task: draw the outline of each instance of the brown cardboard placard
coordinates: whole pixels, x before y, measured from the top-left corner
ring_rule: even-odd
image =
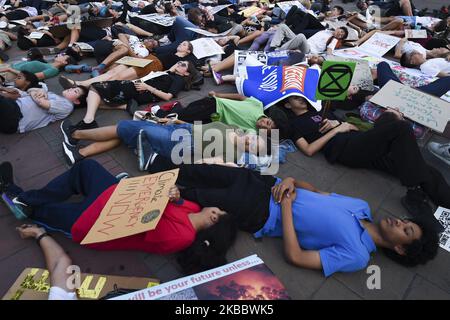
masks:
[[[97,220],[81,243],[85,244],[102,242],[120,238],[144,232],[155,229],[168,202],[170,188],[175,185],[179,169],[175,169],[154,174],[121,180],[100,214]]]
[[[125,56],[115,62],[117,63],[131,66],[140,67],[142,68],[146,66],[152,62],[152,60],[147,59],[137,58],[129,56]]]
[[[80,279],[81,286],[77,291],[78,300],[95,300],[101,298],[113,290],[115,285],[119,288],[128,289],[134,289],[138,290],[158,285],[161,282],[157,279],[138,277],[129,277],[108,275],[88,274],[82,273]],[[47,300],[49,290],[51,286],[49,282],[49,272],[41,268],[27,268],[26,267],[3,297],[2,300]]]

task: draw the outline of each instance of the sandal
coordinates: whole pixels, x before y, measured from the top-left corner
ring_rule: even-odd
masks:
[[[67,89],[74,88],[78,86],[76,82],[76,81],[70,79],[64,76],[60,76],[58,79],[59,84],[61,85],[63,89]]]

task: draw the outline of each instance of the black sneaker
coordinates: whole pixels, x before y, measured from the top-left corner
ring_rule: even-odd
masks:
[[[14,195],[6,193],[2,193],[1,196],[1,200],[5,203],[8,208],[14,215],[18,220],[23,220],[28,218],[32,213],[32,208],[18,199],[18,197],[14,197]]]
[[[71,121],[67,119],[68,120],[65,120],[61,123],[60,128],[64,138],[64,142],[69,145],[72,146],[76,146],[79,140],[72,137],[72,133],[78,129],[76,127],[72,125]]]
[[[149,167],[153,162],[157,155],[157,154],[153,149],[148,141],[148,140],[145,134],[144,130],[141,129],[139,132],[137,144],[139,170],[142,171],[147,171]]]
[[[140,109],[139,105],[137,101],[133,99],[132,99],[127,102],[126,111],[133,117],[135,112],[139,110],[141,110]]]
[[[85,130],[98,128],[98,125],[96,121],[95,120],[90,123],[85,123],[84,120],[82,120],[75,125],[75,130]]]
[[[74,165],[75,163],[80,161],[84,159],[84,158],[79,152],[79,148],[75,146],[71,146],[63,142],[63,149],[66,160],[67,161],[69,165]]]
[[[11,163],[9,162],[4,162],[0,164],[0,193],[3,193],[7,191],[9,185],[13,184],[13,168]]]

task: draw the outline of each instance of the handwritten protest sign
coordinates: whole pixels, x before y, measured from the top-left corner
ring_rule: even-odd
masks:
[[[356,63],[356,65],[351,83],[351,85],[355,85],[362,89],[367,90],[373,90],[373,80],[368,61],[360,59],[349,58],[332,55],[327,55],[327,60],[339,61],[344,62],[352,62]]]
[[[107,241],[124,237],[148,231],[154,229],[159,221],[169,199],[169,189],[175,184],[178,174],[178,169],[177,169],[149,175],[121,180],[110,198],[101,212],[99,217],[81,244],[87,244]]]
[[[380,57],[384,56],[387,52],[391,50],[400,40],[400,38],[379,32],[377,32],[360,46],[356,49],[372,56]]]
[[[138,67],[142,67],[141,68],[146,66],[152,62],[152,60],[147,59],[137,58],[129,56],[125,56],[115,62],[117,63],[132,66]]]
[[[194,56],[198,59],[200,59],[211,56],[224,54],[224,52],[220,46],[211,38],[200,38],[193,41],[191,41],[191,43],[193,47],[193,52]]]
[[[439,243],[440,247],[444,249],[449,252],[450,252],[450,209],[447,209],[443,207],[438,207],[438,208],[434,214],[435,217],[443,227],[444,231],[439,235]]]
[[[114,290],[115,285],[120,288],[137,289],[150,288],[159,284],[159,280],[150,278],[129,277],[93,274],[86,274],[82,273],[79,278],[80,283],[76,293],[79,300],[90,300],[102,298],[108,293]],[[50,287],[51,287],[48,270],[37,268],[25,268],[11,287],[2,298],[2,300],[47,300]]]
[[[405,31],[405,36],[408,38],[423,39],[427,38],[427,34],[426,30],[420,30],[408,29],[406,30]]]
[[[396,107],[408,118],[416,122],[441,133],[445,130],[447,123],[450,119],[450,103],[438,98],[392,80],[390,80],[379,92],[370,99],[370,101],[383,107],[388,108]]]
[[[347,97],[348,89],[351,83],[355,68],[356,63],[352,62],[341,62],[328,60],[323,63],[316,94],[316,99],[321,100],[332,101],[343,100]]]
[[[266,10],[258,7],[256,6],[251,6],[239,12],[240,15],[244,15],[244,17],[249,18],[247,17],[256,16],[265,13]]]

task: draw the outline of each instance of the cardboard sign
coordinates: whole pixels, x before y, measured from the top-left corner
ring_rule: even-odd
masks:
[[[390,80],[381,90],[370,99],[370,101],[383,107],[388,108],[397,107],[404,115],[404,116],[416,122],[441,133],[445,130],[447,123],[450,119],[450,103],[441,99],[425,93],[395,81]]]
[[[369,55],[380,57],[384,56],[387,52],[391,50],[400,40],[400,38],[379,32],[377,32],[360,46],[357,49]]]
[[[258,7],[256,6],[251,6],[239,12],[240,15],[244,15],[244,17],[249,18],[247,17],[256,16],[265,13],[266,10]]]
[[[450,209],[447,209],[442,207],[438,207],[438,208],[434,214],[435,217],[440,223],[444,228],[444,230],[439,236],[439,243],[440,247],[449,252],[450,252]]]
[[[170,188],[175,185],[179,169],[176,169],[154,174],[121,180],[100,214],[99,217],[81,244],[97,243],[120,238],[144,232],[155,229],[168,202]]]
[[[191,43],[193,47],[193,52],[194,56],[198,59],[201,59],[207,57],[224,54],[224,52],[220,46],[211,38],[200,38],[193,41],[191,41]]]
[[[426,30],[418,30],[408,29],[406,30],[405,31],[405,36],[409,39],[413,38],[416,39],[423,39],[427,38],[427,34]]]
[[[168,282],[146,289],[110,299],[113,300],[218,300],[290,300],[287,290],[281,282],[276,276],[264,263],[257,255],[253,255],[216,268],[212,269]]]
[[[41,39],[44,35],[44,33],[40,32],[34,32],[30,33],[29,37],[32,39]]]
[[[135,289],[137,290],[154,286],[159,285],[160,281],[156,279],[149,278],[131,277],[91,274],[86,274],[82,273],[80,279],[81,286],[77,291],[78,300],[91,300],[101,298],[114,289],[115,284],[118,288],[129,289]],[[39,268],[26,268],[19,276],[11,287],[3,297],[2,300],[47,300],[50,287],[49,278],[49,271]]]
[[[129,56],[127,56],[123,57],[115,62],[117,63],[131,66],[140,67],[142,68],[146,66],[152,62],[152,60],[147,59],[137,58]]]
[[[347,62],[352,62],[356,63],[355,71],[354,71],[352,80],[350,85],[355,85],[365,90],[373,90],[374,86],[373,84],[373,80],[368,61],[364,60],[337,56],[333,55],[327,55],[326,59],[329,60]]]
[[[322,69],[316,93],[316,100],[334,101],[345,100],[348,93],[348,89],[351,84],[356,64],[355,62],[346,62],[332,61],[326,60],[322,66]]]

